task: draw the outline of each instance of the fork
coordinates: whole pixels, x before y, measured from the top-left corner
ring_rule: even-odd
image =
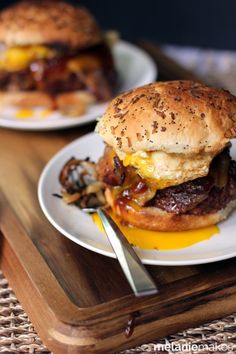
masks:
[[[114,251],[126,278],[130,285],[136,297],[138,297],[156,294],[159,292],[156,285],[139,258],[133,248],[117,225],[106,211],[104,208],[99,207],[97,208],[82,208],[83,211],[87,213],[92,213],[97,212],[100,218],[105,231],[107,236]]]

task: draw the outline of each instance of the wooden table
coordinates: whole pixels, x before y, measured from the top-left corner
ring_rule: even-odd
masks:
[[[43,167],[56,152],[72,140],[94,129],[94,124],[57,132],[28,132],[0,129],[0,191],[1,266],[16,294],[44,342],[55,353],[109,353],[162,337],[189,327],[232,313],[236,310],[236,283],[235,260],[200,266],[176,267],[161,267],[149,266],[148,269],[160,287],[160,295],[138,299],[134,297],[118,265],[117,261],[89,251],[75,244],[58,233],[46,220],[39,207],[37,196],[37,183]],[[158,63],[160,79],[194,79],[192,74],[183,70],[170,60],[168,60],[154,44],[145,41],[139,44],[151,54]],[[130,323],[133,328],[132,336],[126,337],[125,331]]]

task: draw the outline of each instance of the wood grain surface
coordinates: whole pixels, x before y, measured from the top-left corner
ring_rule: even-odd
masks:
[[[54,354],[67,353],[110,353],[174,333],[187,327],[192,326],[230,314],[236,310],[236,276],[235,269],[236,263],[234,259],[209,265],[181,267],[164,267],[148,266],[148,270],[160,287],[160,295],[138,299],[134,297],[118,265],[117,261],[89,251],[75,244],[61,235],[46,220],[39,207],[37,196],[37,185],[40,174],[44,166],[55,153],[69,142],[94,129],[94,124],[57,132],[28,132],[0,129],[0,219],[1,241],[0,255],[1,266],[16,294],[44,342]],[[141,45],[157,60],[161,79],[192,78],[191,73],[185,71],[164,56],[154,44],[143,41]],[[135,324],[133,333],[128,339],[124,332],[131,315],[135,314]]]

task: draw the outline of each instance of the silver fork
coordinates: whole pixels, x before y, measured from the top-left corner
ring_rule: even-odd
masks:
[[[83,208],[82,210],[88,213],[92,213],[97,212],[100,218],[105,231],[126,278],[128,281],[135,295],[135,296],[139,297],[149,295],[157,294],[158,290],[156,285],[139,258],[130,244],[117,225],[109,215],[104,208]]]

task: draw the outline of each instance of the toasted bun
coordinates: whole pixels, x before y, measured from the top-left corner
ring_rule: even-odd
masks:
[[[32,0],[27,0],[18,3],[2,11],[0,15],[0,41],[8,46],[26,46],[31,45],[56,44],[61,44],[71,48],[82,49],[100,43],[102,40],[101,32],[95,20],[87,10],[83,8],[74,6],[63,1],[44,0],[40,1]]]
[[[161,151],[169,153],[196,154],[204,152],[210,152],[215,153],[219,151],[228,143],[230,139],[236,137],[236,98],[228,92],[203,85],[199,83],[188,81],[171,81],[167,82],[158,82],[134,89],[123,94],[113,99],[105,113],[98,123],[96,130],[108,145],[112,146],[117,151],[121,151],[127,153],[132,153],[138,151]]]
[[[94,97],[91,95],[82,91],[78,91],[61,94],[58,95],[53,98],[52,96],[46,93],[38,91],[24,91],[20,92],[0,92],[0,109],[9,106],[15,106],[21,108],[30,108],[41,107],[52,110],[57,109],[63,114],[73,116],[80,115],[86,112],[87,106],[94,101]]]
[[[229,202],[226,208],[214,213],[199,216],[193,215],[181,214],[179,215],[167,212],[155,207],[145,207],[141,208],[137,211],[129,206],[120,208],[114,202],[113,196],[109,189],[107,189],[105,195],[106,193],[106,199],[109,204],[112,208],[115,214],[119,216],[123,222],[134,226],[138,228],[149,230],[158,231],[180,231],[197,229],[209,226],[214,225],[227,218],[230,213],[236,208],[236,200]]]

